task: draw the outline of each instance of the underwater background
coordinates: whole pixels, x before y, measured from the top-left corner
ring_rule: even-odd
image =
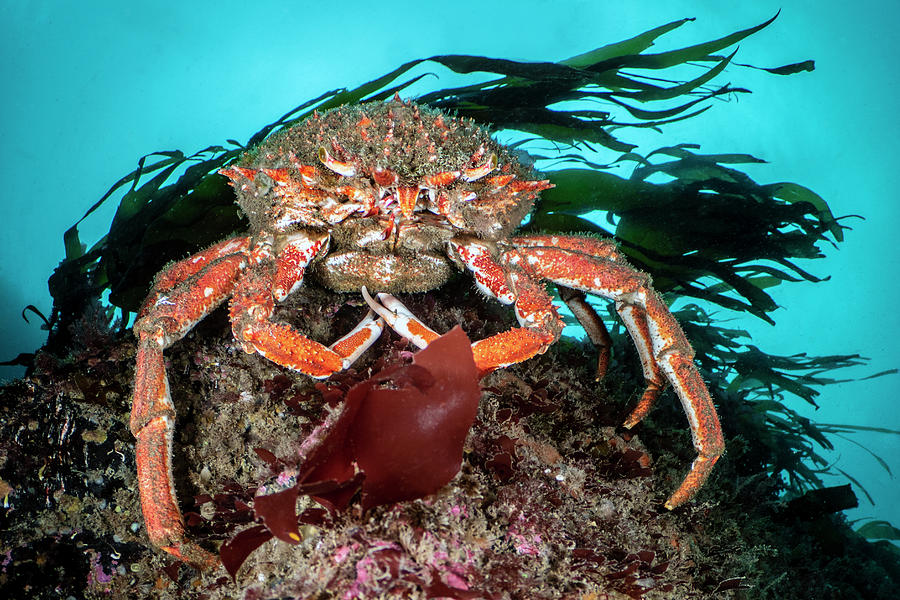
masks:
[[[733,65],[719,78],[754,92],[713,101],[713,108],[700,116],[667,126],[662,133],[627,131],[622,138],[648,150],[679,142],[697,142],[705,153],[743,152],[769,161],[743,168],[760,183],[795,181],[825,197],[835,215],[858,214],[866,218],[841,221],[851,227],[839,249],[827,248],[828,259],[798,264],[829,281],[785,285],[769,290],[783,308],[773,313],[774,327],[748,315],[735,315],[734,326],[749,329],[756,345],[770,354],[859,354],[872,358],[868,365],[838,372],[836,378],[861,377],[898,367],[900,316],[896,310],[900,264],[895,238],[900,215],[893,164],[899,152],[897,103],[900,44],[891,28],[900,10],[893,2],[761,2],[724,8],[697,2],[643,1],[521,1],[514,4],[460,1],[452,3],[371,2],[315,3],[283,2],[199,2],[180,6],[160,2],[4,3],[0,9],[0,68],[6,91],[1,116],[0,168],[3,172],[5,220],[0,238],[0,361],[38,348],[46,337],[37,317],[20,318],[26,304],[51,312],[46,280],[63,255],[62,234],[120,177],[134,169],[138,157],[156,150],[180,148],[188,153],[229,138],[242,140],[299,103],[333,88],[358,85],[415,58],[439,54],[468,54],[538,61],[562,59],[687,16],[697,19],[658,41],[655,51],[697,43],[763,22],[782,9],[773,25],[743,41],[734,62],[771,67],[813,58],[816,70],[783,78]],[[900,471],[900,436],[874,434],[832,439],[837,449],[827,456],[863,485],[876,503],[871,506],[857,488],[861,507],[847,512],[850,519],[877,518],[900,524],[900,485],[858,442]],[[827,385],[817,399],[818,412],[799,398],[791,407],[819,422],[900,429],[899,376]],[[80,225],[81,239],[90,246],[106,232],[116,206],[113,201]],[[426,78],[412,93],[453,85],[459,76],[429,65],[441,79]],[[24,368],[0,367],[2,380],[21,376]]]

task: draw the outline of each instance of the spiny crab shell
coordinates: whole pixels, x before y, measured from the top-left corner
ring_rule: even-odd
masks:
[[[289,232],[299,227],[330,232],[330,253],[310,265],[316,279],[335,291],[357,291],[362,287],[390,293],[427,291],[442,286],[454,271],[446,252],[448,240],[461,233],[492,241],[507,238],[532,210],[538,189],[548,187],[546,182],[532,181],[535,174],[473,121],[447,117],[442,113],[422,106],[396,101],[342,108],[311,116],[300,125],[280,131],[238,161],[237,169],[249,176],[236,187],[239,204],[250,220],[254,231]]]

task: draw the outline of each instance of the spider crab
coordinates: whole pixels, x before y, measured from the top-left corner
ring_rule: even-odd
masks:
[[[564,297],[594,340],[606,334],[601,321],[585,301],[583,292],[612,299],[639,352],[647,387],[624,426],[632,427],[645,416],[664,387],[671,383],[687,414],[697,455],[687,476],[664,505],[671,509],[690,499],[703,484],[724,447],[721,430],[711,397],[693,362],[693,351],[679,325],[651,286],[649,276],[629,266],[612,242],[589,237],[549,235],[512,235],[549,181],[531,179],[534,173],[475,124],[396,98],[391,102],[330,110],[274,135],[220,173],[230,179],[240,205],[252,224],[250,233],[222,241],[159,272],[133,327],[139,340],[130,428],[135,436],[139,491],[148,534],[152,544],[187,562],[203,567],[215,565],[217,557],[187,538],[174,487],[171,464],[175,412],[164,367],[163,352],[228,297],[233,335],[247,353],[257,352],[275,363],[315,378],[324,378],[350,366],[388,327],[422,349],[439,336],[418,319],[392,294],[432,290],[444,284],[456,269],[468,270],[483,293],[513,307],[520,326],[471,344],[475,362],[483,373],[529,359],[547,349],[559,336],[564,325],[541,282],[546,279],[560,285]],[[306,275],[337,292],[361,292],[371,309],[353,330],[327,347],[291,327],[270,320],[276,304],[300,287]]]

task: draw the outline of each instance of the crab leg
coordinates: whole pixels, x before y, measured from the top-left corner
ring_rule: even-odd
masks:
[[[245,236],[228,239],[218,243],[186,259],[172,264],[162,271],[155,277],[153,285],[138,314],[139,319],[157,303],[160,297],[166,294],[179,284],[193,276],[213,262],[225,256],[246,251],[250,244],[250,238]]]
[[[693,361],[693,351],[677,322],[652,288],[648,276],[630,267],[612,245],[598,240],[557,236],[536,236],[512,240],[516,246],[495,259],[495,251],[487,242],[471,239],[455,239],[450,242],[451,253],[472,272],[479,288],[506,304],[513,304],[521,326],[472,344],[476,363],[483,372],[525,360],[545,350],[558,336],[562,326],[549,297],[535,280],[547,279],[566,287],[613,299],[617,309],[638,349],[648,386],[638,406],[626,422],[625,427],[632,427],[644,416],[667,383],[671,383],[687,415],[697,456],[687,476],[664,505],[671,510],[691,498],[704,483],[724,448],[722,432],[711,397]],[[387,294],[378,295],[382,308],[364,291],[367,302],[394,329],[422,348],[438,335],[418,321],[399,301]]]
[[[377,339],[383,327],[383,321],[370,313],[354,330],[327,348],[302,336],[290,328],[267,321],[274,310],[274,297],[283,298],[300,284],[307,264],[327,242],[327,237],[298,234],[286,239],[276,261],[271,260],[271,239],[263,239],[250,249],[250,238],[243,237],[225,241],[169,267],[158,276],[134,326],[138,341],[133,404],[130,427],[136,439],[136,457],[140,497],[148,535],[153,544],[176,557],[200,568],[213,567],[218,561],[218,557],[186,538],[183,518],[178,507],[172,472],[172,445],[175,421],[175,411],[165,370],[163,351],[188,333],[193,326],[230,296],[234,296],[231,311],[234,326],[245,346],[289,367],[316,375],[330,368],[332,372],[351,363]]]
[[[269,261],[271,249],[262,244],[255,250],[259,265],[242,273],[230,305],[230,314],[234,336],[248,353],[256,352],[280,365],[316,378],[325,378],[338,371],[348,367],[379,337],[384,322],[369,315],[352,331],[329,347],[308,338],[290,326],[270,321],[275,309],[275,299],[282,299],[301,285],[306,268],[311,260],[328,244],[328,236],[309,234],[300,232],[287,239],[275,261]]]
[[[140,497],[148,535],[152,543],[182,560],[201,567],[209,567],[216,563],[217,557],[185,538],[183,520],[176,500],[171,462],[175,412],[165,371],[163,350],[182,337],[200,320],[223,301],[233,291],[239,272],[247,262],[242,250],[246,247],[245,238],[236,238],[212,247],[172,266],[159,277],[133,329],[139,339],[130,427],[136,439],[135,449]]]
[[[711,397],[693,361],[693,351],[682,330],[663,302],[650,286],[649,276],[634,269],[621,260],[609,260],[563,248],[573,238],[559,237],[561,247],[530,245],[530,238],[519,238],[512,240],[517,247],[504,254],[504,260],[512,265],[525,265],[538,276],[575,289],[613,299],[640,353],[648,388],[637,408],[626,423],[626,428],[635,425],[647,412],[667,380],[671,383],[687,415],[697,456],[688,474],[679,487],[666,502],[666,507],[672,509],[688,500],[701,487],[724,449],[721,427]]]
[[[612,341],[603,321],[591,305],[586,301],[584,293],[558,284],[559,295],[579,322],[598,351],[598,359],[596,381],[602,380],[606,373],[610,361]]]
[[[522,327],[499,333],[474,343],[473,347],[476,363],[483,372],[505,367],[526,360],[544,352],[559,337],[564,325],[545,290],[518,268],[501,265],[494,256],[495,252],[488,244],[474,239],[459,239],[450,241],[450,250],[473,274],[477,286],[481,291],[505,304],[512,304],[517,318]]]
[[[540,286],[515,269],[508,272],[492,257],[490,250],[485,244],[472,240],[450,242],[452,250],[475,275],[476,283],[481,290],[506,304],[514,304],[516,315],[522,327],[512,329],[475,342],[471,345],[478,370],[485,374],[493,370],[523,361],[543,352],[558,338],[563,326],[550,298]],[[381,316],[391,328],[421,349],[440,336],[421,322],[398,300],[389,294],[379,293],[377,303],[363,288],[363,295],[370,307]],[[515,288],[515,294],[507,284],[507,273]]]

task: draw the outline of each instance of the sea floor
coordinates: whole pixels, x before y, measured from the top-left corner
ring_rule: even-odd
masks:
[[[135,349],[132,333],[109,327],[108,312],[95,308],[73,327],[68,345],[39,351],[31,375],[0,387],[0,532],[0,596],[26,598],[529,598],[613,599],[624,598],[900,598],[900,558],[892,547],[869,543],[851,530],[842,516],[780,499],[778,484],[755,459],[754,440],[729,434],[729,407],[721,407],[728,449],[706,486],[691,503],[670,512],[662,504],[684,475],[694,455],[686,419],[669,392],[650,416],[630,433],[620,426],[643,386],[633,347],[618,343],[610,370],[603,382],[595,382],[596,352],[590,345],[563,339],[542,356],[485,377],[477,419],[465,442],[461,472],[435,495],[363,511],[356,500],[341,514],[330,514],[305,495],[298,499],[302,538],[296,545],[271,538],[248,557],[233,580],[222,567],[200,572],[149,546],[136,487],[134,440],[128,428]],[[335,408],[331,407],[352,385],[389,366],[410,363],[412,347],[387,332],[352,370],[319,384],[242,350],[232,338],[225,311],[219,309],[166,352],[168,373],[178,415],[174,449],[178,495],[192,537],[211,550],[254,524],[253,492],[289,479],[303,441]],[[460,322],[473,340],[510,326],[507,310],[485,301],[464,281],[435,292],[403,298],[411,310],[440,332]],[[360,301],[309,286],[276,315],[299,326],[315,339],[332,341],[350,329],[366,310]]]

